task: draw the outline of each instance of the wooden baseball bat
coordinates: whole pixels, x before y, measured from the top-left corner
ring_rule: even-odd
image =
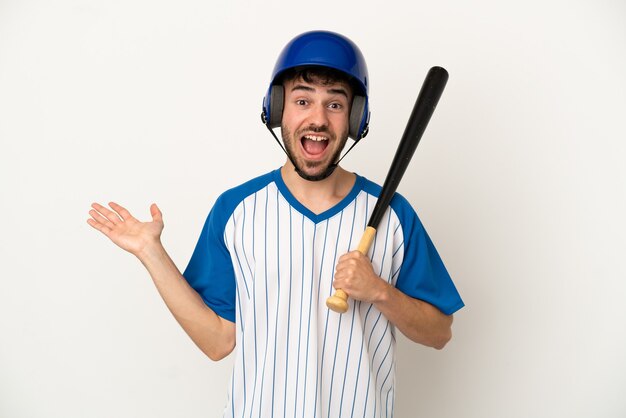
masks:
[[[367,254],[374,239],[377,227],[391,200],[404,174],[442,94],[448,79],[448,73],[444,68],[435,66],[430,69],[424,81],[393,160],[376,204],[371,215],[366,229],[357,248],[363,254]],[[347,295],[342,289],[336,289],[335,294],[327,299],[326,304],[333,311],[343,313],[348,310]]]

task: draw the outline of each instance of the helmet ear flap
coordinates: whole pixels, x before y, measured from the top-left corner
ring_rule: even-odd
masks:
[[[349,136],[357,142],[367,134],[368,114],[366,97],[355,95],[352,102],[349,120]]]
[[[268,93],[268,100],[266,102],[266,109],[264,109],[265,115],[265,122],[269,128],[273,129],[281,126],[284,102],[284,92],[283,85],[272,85]]]

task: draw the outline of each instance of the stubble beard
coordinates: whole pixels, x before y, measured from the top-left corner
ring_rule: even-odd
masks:
[[[338,161],[347,141],[348,135],[347,131],[341,135],[340,144],[332,157],[328,162],[322,161],[307,161],[303,159],[297,159],[293,151],[295,143],[301,135],[297,131],[295,136],[291,134],[290,130],[282,124],[281,129],[281,133],[288,157],[295,166],[297,173],[304,179],[310,181],[319,181],[329,177],[328,171],[330,166]],[[330,137],[330,142],[334,139],[333,134],[324,128],[314,128],[310,127],[303,131],[308,132],[324,133]],[[308,170],[316,169],[324,165],[326,166],[317,174],[312,175],[307,173]]]

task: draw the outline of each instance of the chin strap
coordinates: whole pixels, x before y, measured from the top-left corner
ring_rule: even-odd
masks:
[[[294,167],[297,174],[301,177],[306,180],[313,181],[320,181],[330,176],[338,166],[341,161],[354,147],[359,141],[355,141],[352,145],[337,162],[329,165],[325,171],[325,172],[317,176],[312,177],[307,175],[301,171],[291,156],[287,151],[283,144],[279,139],[274,132],[265,121],[264,115],[262,115],[262,119],[265,125],[278,144]]]

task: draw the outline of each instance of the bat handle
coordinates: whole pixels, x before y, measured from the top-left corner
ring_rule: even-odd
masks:
[[[344,313],[348,310],[348,295],[341,289],[336,289],[334,294],[326,300],[327,307],[335,312]],[[376,231],[376,229],[368,225],[359,243],[357,250],[363,254],[367,255],[374,239]]]
[[[339,313],[345,313],[348,309],[348,295],[341,289],[336,289],[334,294],[328,298],[327,297],[326,303],[327,307],[333,311]]]

